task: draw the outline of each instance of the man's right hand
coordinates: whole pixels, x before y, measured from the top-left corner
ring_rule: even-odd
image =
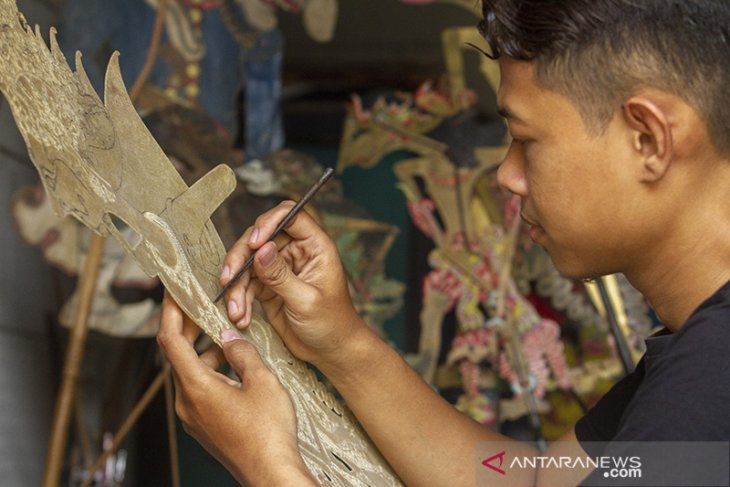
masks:
[[[319,366],[336,365],[338,353],[360,332],[368,329],[353,306],[348,290],[347,279],[334,242],[306,212],[300,212],[272,242],[267,242],[276,227],[295,204],[290,201],[285,201],[259,217],[256,221],[231,248],[226,256],[220,282],[224,286],[253,252],[257,251],[254,261],[253,272],[249,271],[227,292],[226,298],[229,317],[240,329],[250,324],[252,303],[255,297],[260,301],[269,320],[292,353],[301,359]]]

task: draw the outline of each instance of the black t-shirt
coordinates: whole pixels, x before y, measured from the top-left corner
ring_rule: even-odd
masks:
[[[616,384],[574,427],[578,442],[638,441],[730,441],[730,281],[699,306],[682,327],[675,334],[664,330],[646,339],[647,351],[633,372]]]
[[[682,327],[675,333],[664,330],[646,339],[647,350],[634,371],[614,386],[575,426],[576,437],[587,454],[595,456],[610,454],[615,456],[630,455],[644,442],[730,441],[730,281],[699,306]],[[704,472],[716,479],[718,463],[705,461],[695,464],[682,463],[686,449],[680,450],[678,455],[669,453],[665,445],[656,450],[664,460],[642,469],[642,485],[698,485],[695,481]],[[605,479],[606,472],[596,469],[580,485],[634,485],[634,479]],[[691,483],[676,483],[680,474],[684,475]],[[703,466],[711,464],[710,470],[703,471]],[[592,442],[604,442],[607,446]]]

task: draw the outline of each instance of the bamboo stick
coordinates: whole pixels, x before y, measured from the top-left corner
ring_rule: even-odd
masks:
[[[43,482],[43,487],[56,487],[59,481],[76,390],[78,374],[83,358],[85,344],[88,331],[88,319],[93,299],[96,284],[104,249],[105,238],[94,234],[92,237],[90,247],[80,279],[80,286],[79,299],[62,374],[62,381],[55,407]]]

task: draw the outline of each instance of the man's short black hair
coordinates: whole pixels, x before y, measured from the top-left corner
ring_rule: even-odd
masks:
[[[546,88],[553,89],[572,100],[588,127],[600,132],[624,101],[642,87],[653,87],[665,90],[682,98],[697,111],[707,126],[710,136],[718,150],[730,155],[730,0],[483,0],[483,18],[478,27],[490,46],[489,56],[496,59],[502,55],[535,63],[537,81]]]

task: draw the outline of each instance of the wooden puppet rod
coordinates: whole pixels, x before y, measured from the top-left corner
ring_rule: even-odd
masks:
[[[80,294],[62,375],[62,381],[54,412],[53,420],[43,483],[43,487],[54,487],[58,485],[63,459],[80,366],[82,359],[88,331],[88,320],[103,253],[105,238],[94,234],[80,279]]]

